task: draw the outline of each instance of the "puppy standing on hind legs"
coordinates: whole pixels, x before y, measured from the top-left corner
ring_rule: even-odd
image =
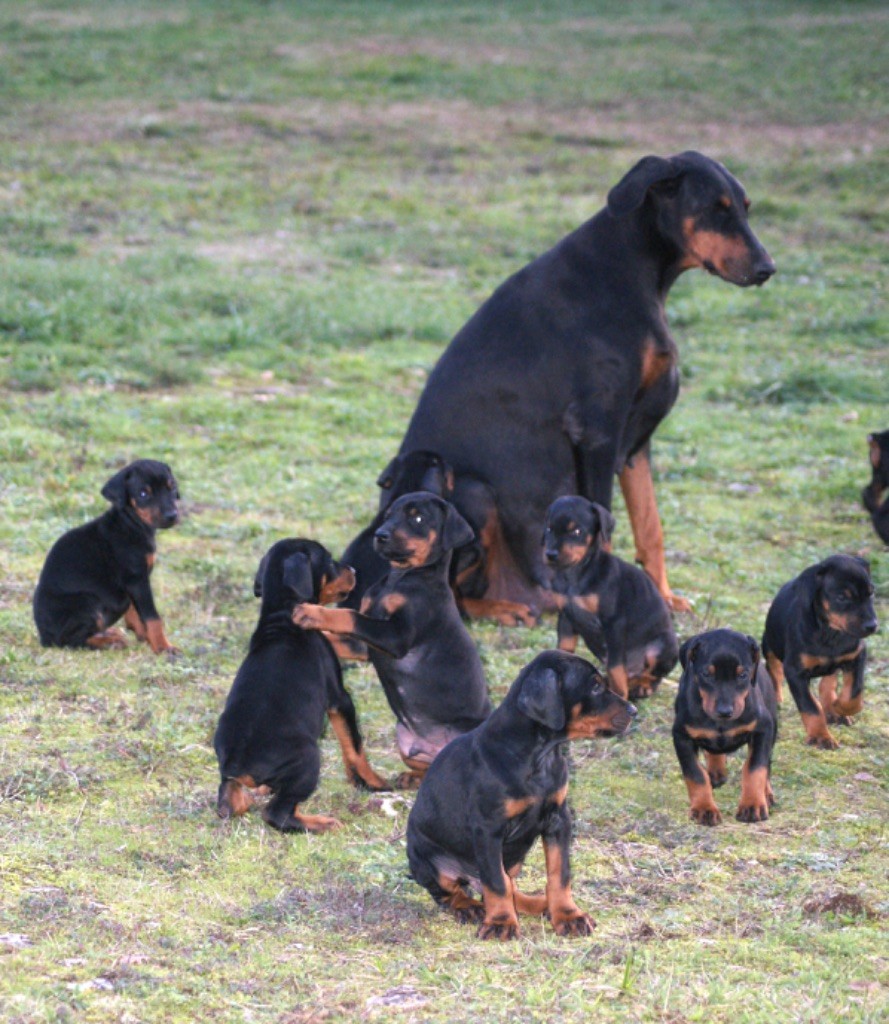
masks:
[[[327,640],[318,632],[302,630],[292,622],[293,605],[301,601],[333,602],[344,597],[355,581],[351,569],[337,564],[320,544],[306,540],[291,539],[277,542],[262,559],[253,589],[262,600],[259,621],[250,642],[248,653],[238,672],[213,739],[221,776],[216,810],[222,818],[245,814],[253,800],[250,790],[263,789],[274,794],[263,815],[267,823],[282,831],[324,832],[340,825],[333,817],[305,814],[299,807],[317,788],[320,771],[319,742],[326,712],[339,742],[348,780],[356,786],[378,791],[390,788],[367,762],[352,700],[344,686],[339,662]]]
[[[163,623],[154,603],[150,579],[156,556],[155,531],[172,527],[179,521],[177,483],[168,464],[142,458],[126,466],[106,482],[101,493],[113,506],[99,517],[60,536],[47,555],[33,599],[33,612],[41,642],[45,646],[103,648],[126,647],[125,633],[113,625],[122,615],[126,626],[157,653],[178,654],[165,635]]]
[[[484,671],[475,643],[462,622],[448,578],[452,550],[473,541],[472,529],[449,502],[431,493],[416,491],[394,501],[375,533],[374,548],[389,562],[389,573],[365,593],[359,612],[344,608],[329,609],[308,603],[296,605],[293,620],[302,627],[356,638],[368,645],[369,655],[397,720],[396,735],[399,751],[409,770],[395,782],[399,789],[416,789],[433,759],[449,741],[475,727],[489,715],[490,707]]]
[[[567,740],[623,734],[636,714],[635,708],[605,687],[603,677],[586,661],[560,651],[546,651],[524,668],[501,704],[481,726],[447,744],[430,766],[407,822],[407,853],[412,877],[429,892],[435,902],[464,922],[479,922],[479,938],[512,939],[519,935],[518,913],[548,917],[559,935],[588,935],[594,926],[592,919],[578,908],[571,893],[569,855],[572,822],[567,803],[568,766],[562,750]],[[545,896],[519,893],[515,882],[527,854],[538,836],[543,840],[547,880]],[[469,896],[469,885],[482,893],[482,901]]]

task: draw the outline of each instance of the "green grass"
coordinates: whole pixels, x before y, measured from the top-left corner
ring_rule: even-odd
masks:
[[[780,268],[766,289],[745,292],[699,275],[685,275],[672,291],[668,310],[681,353],[683,395],[655,439],[655,465],[673,586],[694,599],[695,612],[676,623],[682,636],[720,624],[758,634],[775,589],[811,562],[841,549],[870,557],[883,622],[889,615],[889,560],[860,509],[868,431],[886,429],[887,96],[883,74],[889,17],[877,2],[489,3],[0,2],[0,1010],[9,1022],[587,1021],[665,1022],[881,1021],[889,1008],[886,859],[889,651],[884,634],[873,638],[864,712],[834,754],[806,749],[797,716],[785,704],[774,766],[776,813],[760,827],[735,823],[741,758],[717,795],[726,823],[713,831],[692,825],[670,738],[673,681],[642,707],[630,737],[572,748],[576,898],[599,922],[592,939],[566,941],[532,921],[516,944],[487,945],[442,915],[407,876],[403,837],[410,800],[361,796],[345,785],[332,739],[324,740],[323,782],[308,808],[341,817],[337,835],[280,837],[253,816],[230,825],[216,820],[212,732],[256,615],[251,579],[263,550],[283,535],[311,535],[340,552],[375,508],[374,478],[395,451],[428,371],[450,337],[498,282],[600,208],[608,189],[640,155],[698,148],[723,160],[749,190],[754,226]],[[182,658],[170,664],[141,649],[103,654],[42,650],[35,639],[29,600],[47,548],[63,530],[101,512],[100,486],[122,462],[145,455],[174,465],[188,517],[162,538],[154,592]],[[473,624],[495,699],[555,633],[551,621],[531,631]],[[393,720],[371,670],[347,670],[374,766],[396,773]],[[543,886],[540,850],[529,857],[525,887]],[[631,556],[626,516],[617,508],[616,549]]]

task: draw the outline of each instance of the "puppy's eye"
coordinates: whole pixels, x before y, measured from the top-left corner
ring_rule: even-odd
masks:
[[[149,497],[150,493],[146,488],[140,488],[138,495],[138,500],[145,500]]]
[[[414,513],[411,517],[412,522],[417,525],[422,524],[423,520],[423,516],[419,513]]]
[[[570,531],[572,536],[581,536],[583,532],[580,527],[576,527]]]

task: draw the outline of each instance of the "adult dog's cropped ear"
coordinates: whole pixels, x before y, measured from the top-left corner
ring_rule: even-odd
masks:
[[[451,503],[442,501],[445,512],[445,516],[442,533],[442,546],[444,550],[453,550],[471,542],[475,536],[474,532],[469,524]]]
[[[131,467],[127,466],[120,470],[106,482],[101,491],[101,495],[113,505],[121,508],[126,506],[127,502],[127,485],[129,477],[131,473]]]
[[[610,542],[615,523],[614,517],[608,509],[598,503],[589,502],[598,519],[598,528],[597,532],[601,539],[602,543],[606,544]]]
[[[700,644],[700,637],[691,637],[684,642],[680,647],[679,652],[680,663],[683,669],[687,668],[689,663],[693,660],[695,652]]]
[[[378,487],[384,490],[390,490],[393,486],[401,460],[400,456],[395,456],[381,473],[376,482]]]
[[[315,598],[315,588],[311,561],[308,555],[302,552],[296,552],[285,559],[282,568],[282,584],[296,595],[298,602],[312,602]]]
[[[255,597],[259,598],[262,596],[263,582],[269,559],[267,553],[261,559],[254,578],[253,591]]]
[[[518,709],[528,717],[554,731],[560,731],[565,728],[566,717],[559,676],[555,670],[549,667],[533,669],[529,671],[521,687],[517,700]]]
[[[677,166],[671,160],[651,155],[643,158],[609,191],[607,198],[607,208],[614,217],[623,217],[637,210],[643,203],[650,189],[657,184],[678,179],[683,174],[683,168]]]

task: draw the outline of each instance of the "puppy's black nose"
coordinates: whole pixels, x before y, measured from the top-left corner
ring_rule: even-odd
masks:
[[[545,558],[548,563],[554,563],[558,560],[559,554],[558,549],[545,549]]]
[[[733,706],[729,704],[727,705],[717,705],[716,710],[717,716],[721,719],[727,719],[731,718],[733,711]]]
[[[375,540],[382,542],[388,541],[391,537],[391,531],[385,527],[381,527],[376,530],[374,536]]]
[[[177,510],[164,512],[162,519],[162,526],[169,527],[175,525],[179,519],[179,514]]]
[[[878,623],[876,619],[868,620],[862,623],[862,629],[865,636],[869,636],[876,632],[878,628]]]

